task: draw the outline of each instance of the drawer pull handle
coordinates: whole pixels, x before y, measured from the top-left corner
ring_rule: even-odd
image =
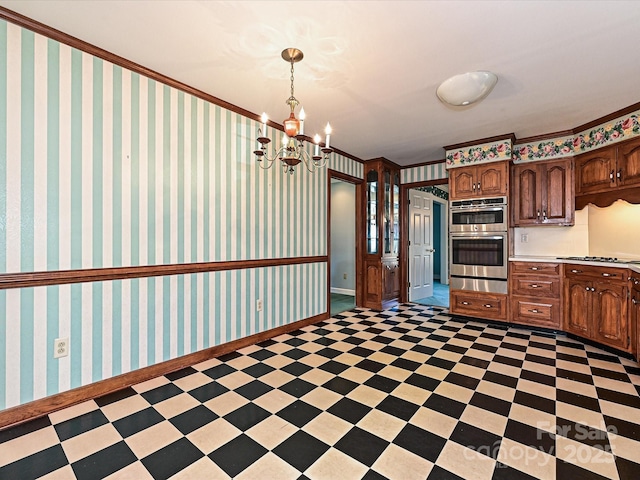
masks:
[[[573,269],[572,268],[571,273],[572,273],[576,274],[581,273],[583,272],[581,270]]]
[[[534,271],[536,271],[540,269],[537,267],[531,267],[530,269]]]
[[[602,276],[605,277],[615,277],[618,275],[614,274],[606,273],[602,273]]]
[[[533,310],[528,310],[529,312],[537,314],[537,313],[541,313],[542,312],[537,309],[531,309]]]
[[[539,288],[541,287],[537,284],[531,284],[530,287],[533,288]]]
[[[489,308],[493,308],[493,305],[489,304],[484,304],[484,307]]]
[[[614,183],[614,175],[615,171],[613,170],[612,169],[609,176],[612,183],[613,181]]]
[[[460,303],[463,305],[469,305],[469,302],[463,301]]]
[[[635,306],[636,305],[638,304],[638,300],[637,302],[636,298],[632,298],[632,302]]]

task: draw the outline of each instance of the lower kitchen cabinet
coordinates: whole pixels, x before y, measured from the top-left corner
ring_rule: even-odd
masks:
[[[564,329],[568,332],[623,351],[632,352],[634,348],[631,341],[632,332],[627,311],[629,287],[627,283],[628,271],[623,269],[596,267],[577,265],[565,265],[565,302],[566,308]]]
[[[475,317],[506,321],[507,317],[508,295],[462,290],[450,290],[450,313]]]
[[[635,348],[634,353],[636,360],[640,360],[640,285],[640,274],[636,274],[631,277],[631,301],[629,306],[630,310],[629,315],[631,331],[635,339]]]
[[[565,286],[566,291],[565,302],[567,310],[565,317],[565,331],[584,337],[589,337],[591,333],[590,324],[587,313],[591,308],[591,282],[578,279],[567,279]]]
[[[511,310],[511,321],[521,324],[556,329],[560,329],[562,325],[561,290],[561,265],[557,263],[519,262],[510,262],[510,281],[509,286]]]
[[[512,322],[555,329],[561,328],[561,308],[559,299],[550,299],[531,297],[520,297],[512,299],[511,305]]]

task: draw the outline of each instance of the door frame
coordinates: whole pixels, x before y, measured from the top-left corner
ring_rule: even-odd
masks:
[[[409,190],[426,186],[434,186],[448,184],[448,178],[446,178],[402,184],[400,186],[400,198],[401,238],[401,243],[399,255],[400,277],[400,296],[399,301],[402,303],[408,303],[408,291],[409,275],[408,256],[409,216],[409,207],[408,200]]]
[[[362,202],[362,187],[364,180],[332,169],[328,169],[327,182],[327,243],[327,312],[330,313],[331,285],[331,185],[332,179],[337,179],[355,185],[355,273],[355,291],[356,289],[355,301],[356,307],[362,306],[364,301],[363,294],[363,284],[364,266],[362,252],[364,251],[363,246],[364,238],[361,234],[363,227]]]

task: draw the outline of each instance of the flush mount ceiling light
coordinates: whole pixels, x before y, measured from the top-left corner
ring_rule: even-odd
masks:
[[[454,106],[465,106],[476,102],[487,96],[492,90],[497,82],[498,78],[494,73],[487,71],[477,71],[456,75],[442,82],[436,91],[438,98],[444,103]]]
[[[320,137],[317,133],[314,138],[315,147],[314,154],[310,155],[305,149],[304,144],[306,137],[304,133],[304,124],[305,114],[304,109],[299,110],[299,118],[296,118],[295,110],[299,103],[294,94],[294,64],[303,59],[303,54],[298,48],[288,48],[282,51],[281,55],[284,60],[290,63],[291,81],[290,90],[291,96],[284,102],[290,107],[290,116],[283,121],[284,131],[283,143],[280,148],[275,148],[271,157],[267,153],[267,145],[272,141],[266,136],[268,116],[264,112],[262,116],[262,127],[258,129],[258,136],[257,140],[259,147],[254,153],[261,168],[268,169],[279,159],[285,173],[294,174],[294,167],[303,162],[309,171],[313,172],[318,168],[326,166],[329,156],[334,151],[330,147],[330,140],[331,128],[328,122],[325,131],[325,146],[320,148]]]

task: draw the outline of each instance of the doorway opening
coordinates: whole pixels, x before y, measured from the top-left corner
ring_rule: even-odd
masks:
[[[409,294],[408,301],[419,304],[449,307],[449,301],[448,244],[447,240],[448,228],[448,185],[444,184],[409,189],[409,252],[408,256]]]
[[[329,272],[330,278],[329,312],[331,316],[355,308],[356,304],[356,195],[357,189],[356,185],[332,176],[330,180],[330,257]]]

